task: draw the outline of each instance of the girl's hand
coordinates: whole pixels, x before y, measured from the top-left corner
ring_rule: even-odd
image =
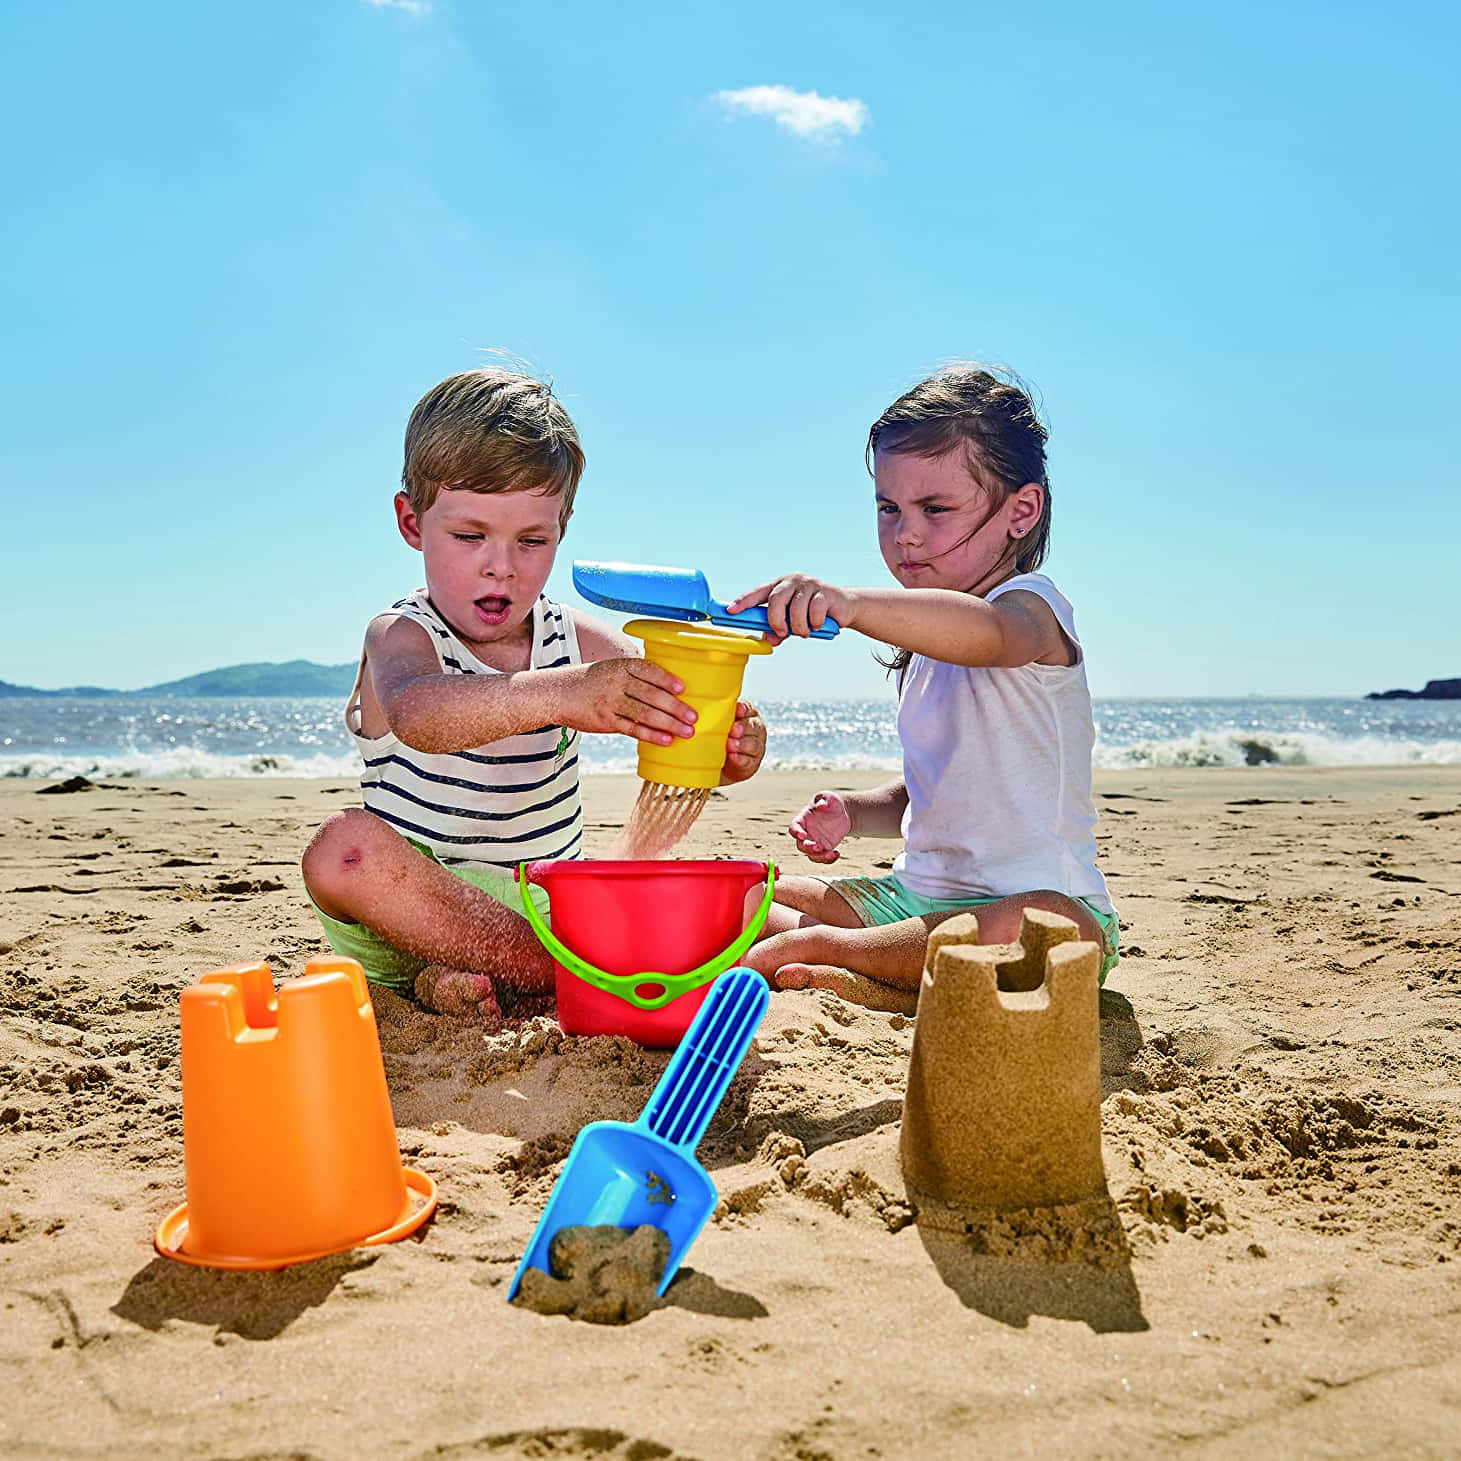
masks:
[[[726,758],[722,769],[721,784],[726,785],[741,782],[753,776],[763,761],[767,743],[767,732],[765,724],[755,707],[746,702],[738,701],[733,724],[728,733]]]
[[[812,861],[827,864],[838,860],[840,855],[836,850],[839,843],[852,832],[851,818],[843,799],[834,792],[818,792],[812,800],[790,823],[788,830],[800,851]]]
[[[731,614],[764,602],[771,630],[767,637],[777,644],[789,636],[808,637],[831,616],[843,628],[852,627],[852,593],[805,574],[788,574],[741,595],[726,606]]]

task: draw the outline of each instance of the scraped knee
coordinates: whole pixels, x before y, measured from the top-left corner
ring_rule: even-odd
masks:
[[[381,820],[363,809],[349,808],[332,814],[318,829],[301,857],[301,869],[309,895],[322,910],[333,915],[332,907],[341,907],[348,898],[349,891],[369,865],[383,838],[397,836]]]

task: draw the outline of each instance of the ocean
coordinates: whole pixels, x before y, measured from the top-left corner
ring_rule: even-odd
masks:
[[[219,777],[355,777],[361,764],[341,724],[341,703],[333,698],[76,698],[0,699],[0,777],[50,778],[72,776],[151,779]],[[1461,764],[1461,702],[1251,699],[1108,699],[1095,701],[1095,765],[1103,768],[1419,764]],[[874,699],[765,701],[761,707],[769,726],[768,768],[815,770],[899,770],[894,698]],[[628,771],[634,768],[634,744],[620,737],[590,736],[583,740],[582,763],[585,773]]]

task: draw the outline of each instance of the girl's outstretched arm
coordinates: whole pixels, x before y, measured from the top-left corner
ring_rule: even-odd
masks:
[[[1036,662],[1061,665],[1074,663],[1074,653],[1050,607],[1037,594],[1015,589],[990,603],[972,594],[948,589],[842,588],[802,574],[790,574],[757,587],[726,605],[732,613],[757,604],[766,604],[772,639],[779,641],[791,636],[806,637],[830,616],[841,626],[888,644],[947,663],[970,666],[1015,667]]]

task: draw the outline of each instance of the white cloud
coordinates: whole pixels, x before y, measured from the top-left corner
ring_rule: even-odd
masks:
[[[799,92],[782,85],[765,85],[717,92],[716,100],[730,112],[770,117],[779,125],[798,136],[823,140],[834,140],[841,134],[857,135],[870,120],[869,110],[862,100],[823,97],[814,91]]]
[[[371,8],[396,10],[415,17],[421,17],[429,13],[431,8],[430,0],[365,0]]]

